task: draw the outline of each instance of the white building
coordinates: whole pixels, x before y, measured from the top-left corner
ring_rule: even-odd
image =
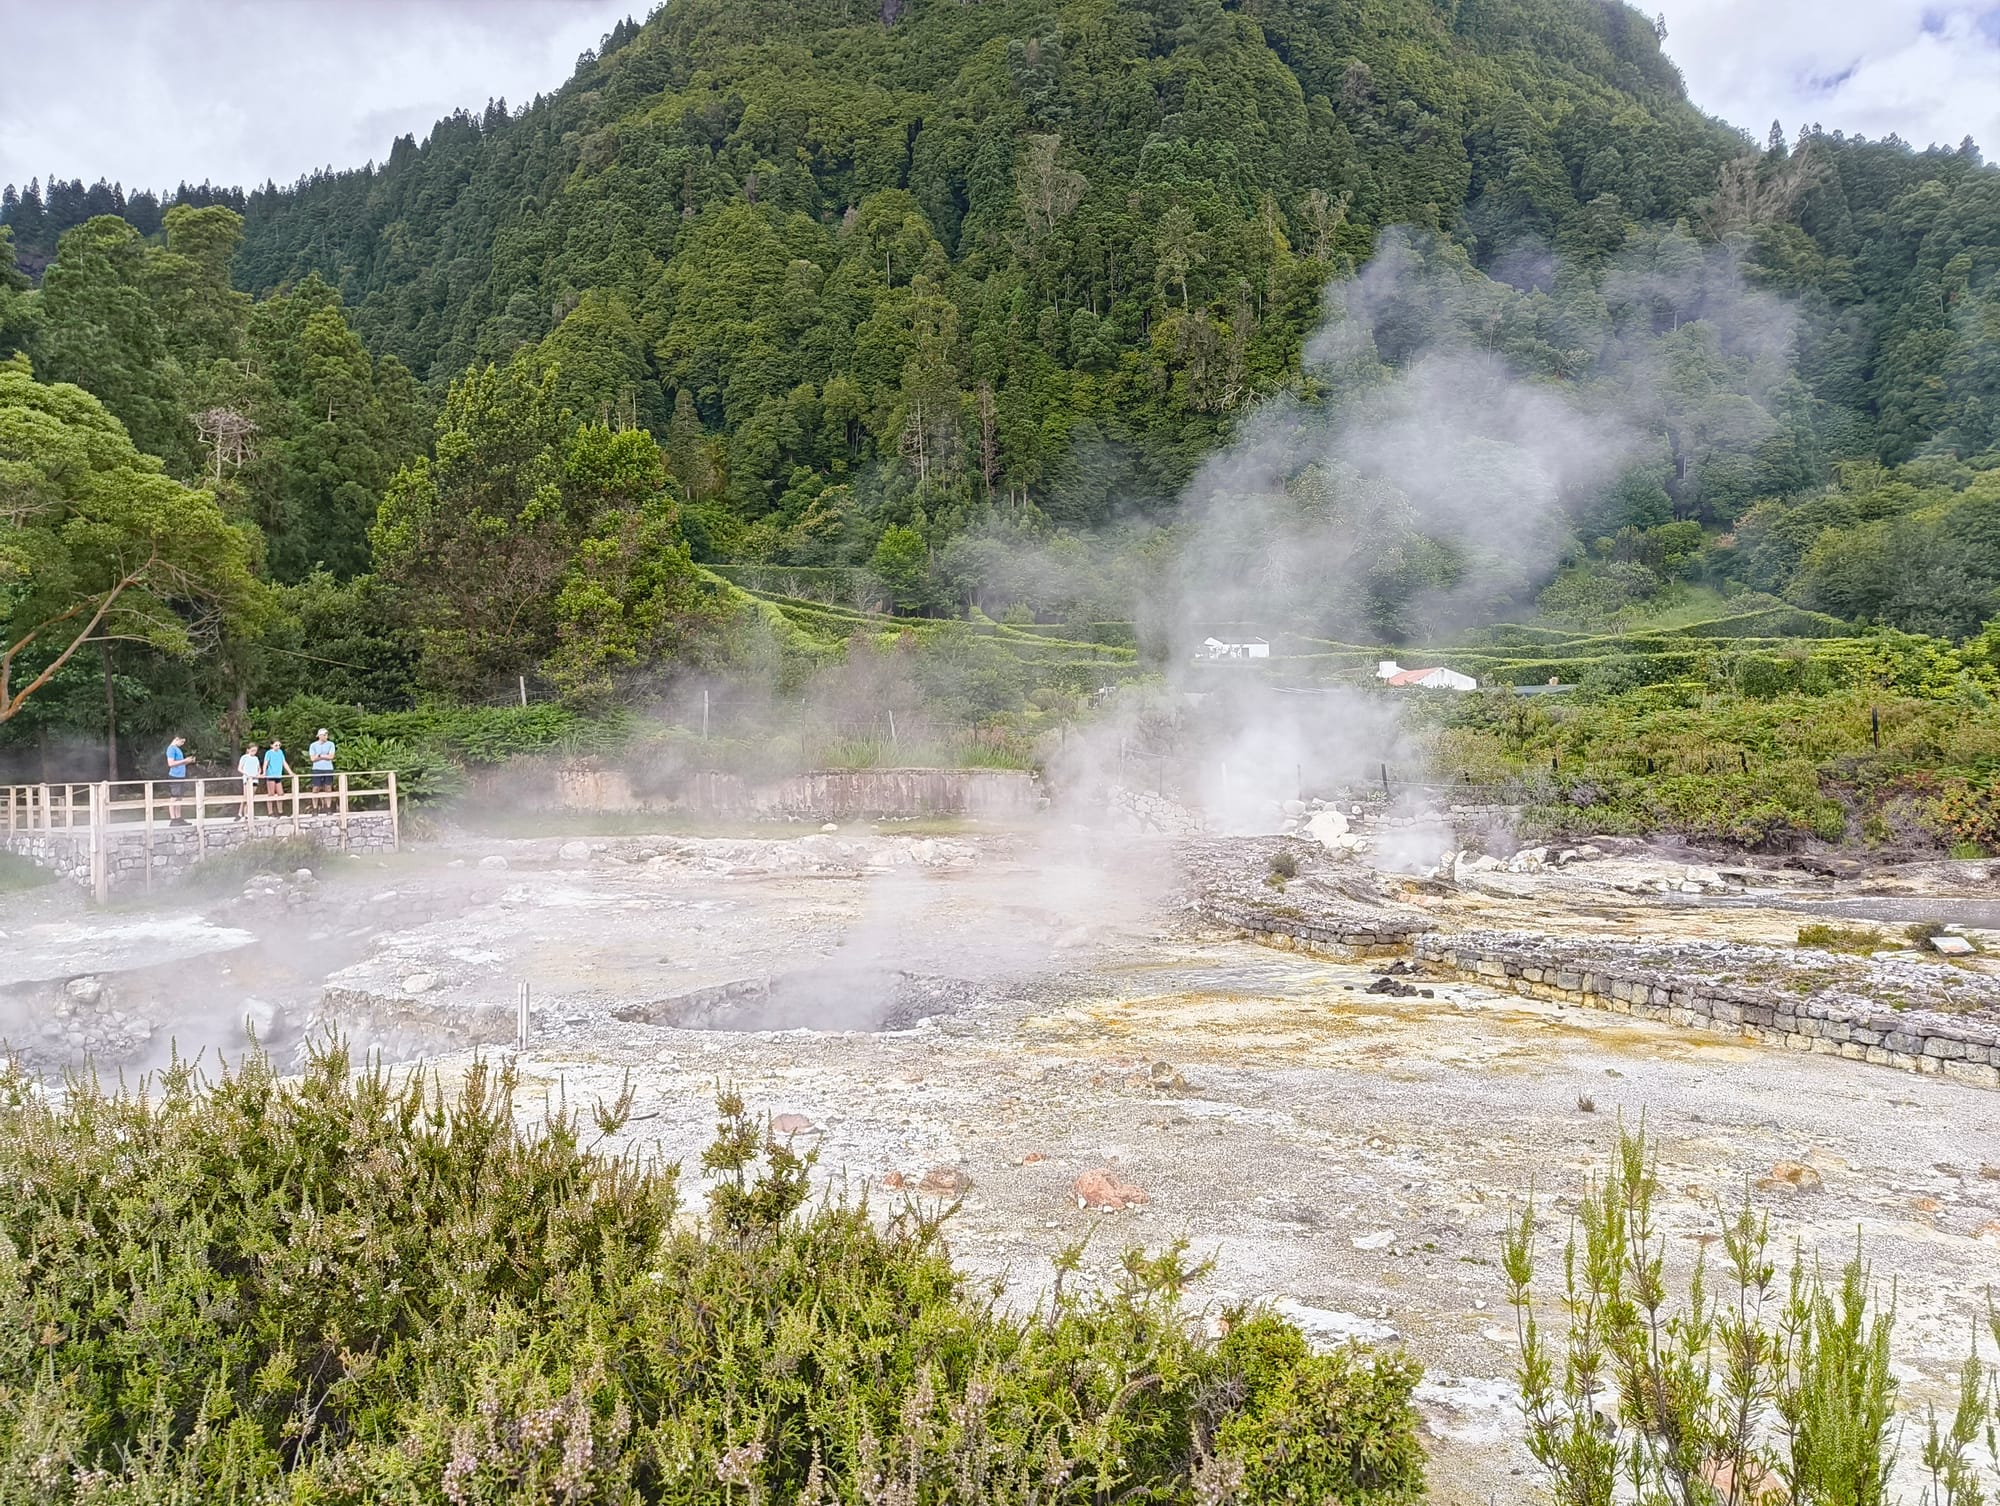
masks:
[[[1270,645],[1268,641],[1258,638],[1229,642],[1210,636],[1203,641],[1202,648],[1203,656],[1210,660],[1261,659],[1270,657]]]
[[[1473,677],[1442,667],[1403,669],[1395,660],[1385,660],[1378,663],[1377,678],[1391,686],[1470,691],[1478,688],[1478,681]]]

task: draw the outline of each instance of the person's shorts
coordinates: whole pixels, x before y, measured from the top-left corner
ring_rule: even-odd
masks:
[[[333,790],[335,782],[335,774],[330,771],[316,771],[312,773],[311,784],[312,790],[316,792]]]

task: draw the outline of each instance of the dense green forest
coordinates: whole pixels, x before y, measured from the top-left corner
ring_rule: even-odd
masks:
[[[1924,150],[1807,127],[1750,138],[1690,106],[1653,21],[1605,0],[985,0],[673,0],[644,23],[622,22],[553,94],[452,117],[368,167],[245,192],[206,184],[162,197],[76,181],[7,188],[0,225],[0,473],[23,505],[0,517],[0,756],[187,727],[213,742],[301,692],[378,710],[494,700],[523,682],[586,710],[654,688],[687,667],[778,666],[795,683],[843,656],[856,608],[875,643],[972,611],[985,636],[946,644],[956,710],[989,718],[1054,683],[1033,633],[1056,624],[1066,665],[1158,650],[1145,619],[1177,547],[1202,538],[1178,509],[1200,467],[1272,411],[1326,430],[1442,353],[1474,358],[1607,434],[1615,463],[1549,482],[1529,440],[1460,414],[1451,488],[1504,517],[1518,487],[1549,492],[1517,552],[1497,563],[1395,474],[1322,452],[1263,486],[1242,517],[1351,541],[1336,570],[1273,604],[1289,630],[1387,644],[1525,616],[1601,630],[1699,591],[1767,593],[1844,620],[1966,640],[1999,614],[2000,178],[1971,144]],[[232,540],[189,559],[166,535]]]

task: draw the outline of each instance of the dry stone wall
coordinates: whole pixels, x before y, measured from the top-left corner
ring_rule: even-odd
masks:
[[[1862,963],[1825,954],[1786,956],[1765,948],[1690,945],[1673,956],[1611,943],[1512,933],[1452,934],[1426,930],[1420,921],[1362,914],[1303,916],[1228,901],[1202,907],[1205,917],[1269,943],[1355,958],[1405,951],[1429,969],[1535,997],[1666,1021],[1677,1026],[2000,1088],[2000,999],[1990,979],[1935,963]]]
[[[393,851],[398,835],[387,812],[349,814],[344,823],[337,815],[302,816],[295,826],[291,819],[257,821],[254,828],[242,822],[207,822],[200,828],[155,824],[150,834],[139,824],[109,827],[104,858],[109,891],[118,894],[179,878],[204,859],[254,840],[296,837],[328,850],[361,853]],[[26,858],[68,880],[89,888],[93,881],[92,833],[89,827],[0,833],[0,848]]]

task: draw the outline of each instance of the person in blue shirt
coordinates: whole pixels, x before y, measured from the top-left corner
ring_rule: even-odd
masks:
[[[170,825],[186,825],[181,814],[181,791],[189,775],[192,760],[185,748],[186,737],[177,734],[166,748],[165,757],[170,784],[169,799],[169,811]]]
[[[283,793],[283,781],[291,773],[280,738],[273,738],[264,753],[263,768],[267,795],[276,796]]]
[[[312,787],[315,797],[315,808],[326,809],[332,804],[332,794],[335,784],[335,763],[337,748],[326,728],[321,728],[307,750],[312,774]]]

